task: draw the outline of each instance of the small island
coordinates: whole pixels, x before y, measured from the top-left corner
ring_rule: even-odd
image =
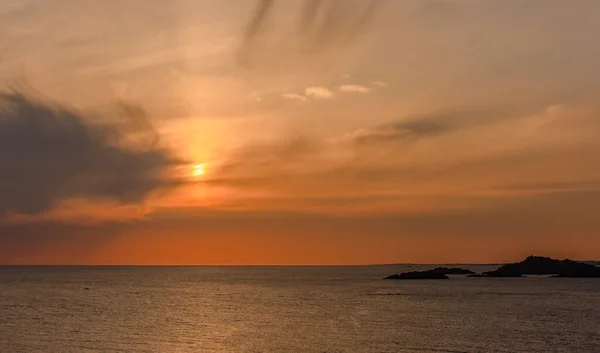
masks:
[[[442,273],[436,272],[432,270],[428,270],[426,271],[417,271],[407,272],[399,274],[395,274],[384,278],[385,279],[397,279],[405,280],[428,279],[449,279],[449,277]]]
[[[493,271],[489,271],[478,274],[469,275],[468,277],[522,277],[525,275],[549,275],[553,277],[580,278],[600,278],[600,267],[567,259],[563,260],[552,259],[548,257],[534,256],[530,256],[521,262],[504,265]]]
[[[385,279],[449,279],[448,275],[460,275],[473,274],[475,273],[467,269],[457,268],[438,267],[432,270],[407,272],[399,274],[395,274],[384,278]]]

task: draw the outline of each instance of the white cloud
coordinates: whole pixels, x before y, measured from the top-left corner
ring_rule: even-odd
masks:
[[[323,87],[315,86],[317,87],[310,87],[305,89],[305,94],[306,96],[310,96],[319,99],[329,99],[333,98],[334,95],[332,91],[327,88]]]
[[[385,87],[389,85],[386,82],[382,81],[373,81],[372,84],[377,87]]]
[[[299,94],[291,93],[283,93],[282,96],[283,98],[291,100],[296,100],[307,101],[308,99],[306,97]]]
[[[342,92],[351,93],[367,93],[371,90],[370,88],[359,85],[349,84],[351,85],[343,85],[338,89]]]

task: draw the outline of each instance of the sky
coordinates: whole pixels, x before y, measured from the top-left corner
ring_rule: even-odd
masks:
[[[202,265],[446,263],[492,263],[516,261],[530,254],[586,260],[600,258],[600,100],[600,47],[596,42],[600,27],[600,3],[596,0],[256,0],[195,0],[65,1],[10,0],[0,3],[0,264],[137,264]]]

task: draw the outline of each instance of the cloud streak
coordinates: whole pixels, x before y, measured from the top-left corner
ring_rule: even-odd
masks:
[[[299,27],[301,33],[305,33],[310,30],[311,26],[313,26],[315,22],[321,6],[323,5],[323,0],[307,0],[302,11]]]
[[[351,84],[347,85],[343,85],[338,89],[342,92],[349,93],[366,93],[370,92],[371,89],[367,87],[359,85]]]
[[[308,101],[308,100],[306,97],[299,94],[289,93],[284,93],[283,92],[282,97],[289,100],[291,100]]]
[[[244,39],[247,41],[251,41],[258,33],[263,26],[275,2],[274,0],[259,0],[252,18],[244,34]]]

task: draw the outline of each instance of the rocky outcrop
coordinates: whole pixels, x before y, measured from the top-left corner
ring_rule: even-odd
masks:
[[[432,270],[433,271],[447,275],[467,275],[476,274],[472,271],[467,269],[458,268],[438,267]]]
[[[471,271],[466,269],[458,268],[438,267],[432,270],[420,271],[415,271],[392,275],[385,278],[386,279],[449,279],[446,275],[462,275],[475,274]]]
[[[407,272],[399,274],[395,274],[387,277],[384,279],[414,280],[419,279],[449,279],[449,277],[444,274],[437,271],[431,270],[425,271],[417,271]]]
[[[472,275],[469,277],[521,277],[524,275],[554,275],[554,277],[583,277],[585,278],[596,277],[600,278],[600,267],[580,262],[573,261],[568,259],[562,260],[558,260],[546,257],[534,256],[529,256],[523,261],[516,263],[504,265],[493,271],[489,271],[478,275]]]

